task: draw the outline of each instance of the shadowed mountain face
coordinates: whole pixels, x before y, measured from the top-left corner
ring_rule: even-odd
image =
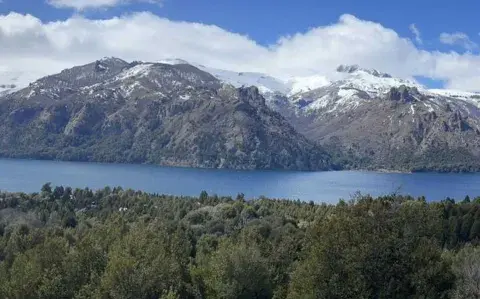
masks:
[[[6,157],[20,157],[88,161],[145,163],[165,165],[222,168],[255,169],[285,169],[308,170],[331,168],[329,157],[320,148],[300,134],[278,113],[267,107],[265,100],[255,87],[237,88],[222,82],[210,74],[188,64],[171,65],[158,63],[127,62],[114,58],[108,58],[40,79],[26,88],[0,98],[0,155]]]

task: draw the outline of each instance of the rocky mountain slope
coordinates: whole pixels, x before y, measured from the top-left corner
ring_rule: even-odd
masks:
[[[239,86],[253,84],[259,86],[268,106],[280,113],[301,133],[311,140],[320,144],[329,150],[338,159],[337,163],[347,169],[381,169],[407,171],[480,171],[480,94],[475,93],[440,89],[428,89],[412,80],[400,79],[376,70],[362,68],[356,65],[340,65],[330,79],[319,75],[308,77],[294,78],[284,81],[262,74],[252,73],[238,73],[205,68],[220,80]]]
[[[130,63],[114,58],[107,58],[85,65],[65,70],[58,74],[41,78],[23,89],[0,97],[0,155],[4,157],[15,157],[112,162],[153,163],[164,165],[248,169],[285,169],[314,170],[331,168],[329,157],[316,145],[297,132],[280,114],[270,109],[256,87],[235,87],[192,65],[180,63],[174,64],[136,62]]]
[[[333,153],[337,153],[345,168],[361,168],[409,171],[480,171],[480,94],[446,90],[430,90],[413,81],[399,79],[378,71],[361,69],[357,66],[340,66],[337,70],[343,78],[316,89],[286,97],[277,97],[276,101],[270,101],[273,107],[287,117],[297,130],[308,138],[325,146]]]

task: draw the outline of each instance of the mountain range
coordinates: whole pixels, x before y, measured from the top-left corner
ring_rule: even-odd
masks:
[[[21,89],[0,98],[0,156],[12,157],[111,162],[150,163],[165,165],[215,168],[258,169],[293,169],[308,170],[332,168],[330,156],[319,147],[299,133],[278,113],[269,108],[256,87],[245,87],[237,88],[221,81],[212,75],[189,64],[170,64],[137,62],[128,63],[118,58],[107,58],[85,65],[65,70],[60,73],[42,78]]]
[[[316,170],[343,169],[362,169],[410,171],[480,171],[480,93],[426,88],[415,81],[397,78],[382,72],[353,65],[340,65],[330,78],[321,75],[283,80],[259,73],[220,70],[178,59],[149,62],[129,62],[116,58],[105,58],[91,63],[38,79],[27,86],[19,86],[10,81],[0,82],[0,156],[11,157],[109,162],[152,163],[163,165],[217,168]]]

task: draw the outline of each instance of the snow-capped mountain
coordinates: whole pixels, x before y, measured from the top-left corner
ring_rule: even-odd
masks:
[[[0,157],[14,157],[111,162],[150,163],[166,165],[215,168],[315,170],[332,168],[329,156],[320,147],[297,132],[287,120],[267,106],[264,99],[255,87],[236,88],[230,84],[225,84],[211,74],[189,64],[181,63],[172,65],[152,62],[128,62],[115,58],[105,58],[88,64],[67,69],[59,73],[42,78],[15,92],[0,97]]]
[[[283,100],[269,101],[274,109],[281,113],[294,124],[297,130],[309,138],[346,156],[354,168],[362,167],[408,170],[480,170],[480,94],[468,92],[438,89],[429,89],[411,80],[400,79],[379,71],[363,69],[357,66],[340,66],[335,75],[341,78],[316,89],[288,97],[288,106]],[[293,113],[286,108],[294,109]]]
[[[383,73],[376,70],[366,69],[356,66],[341,65],[337,68],[336,73],[332,74],[330,80],[325,77],[318,76],[312,84],[307,83],[313,78],[296,78],[298,85],[304,84],[298,91],[295,89],[290,89],[288,93],[283,93],[298,110],[304,113],[308,113],[319,111],[326,113],[338,112],[343,109],[345,111],[355,108],[362,104],[384,98],[391,89],[403,86],[417,90],[419,94],[427,98],[422,103],[430,109],[434,106],[449,99],[453,105],[459,105],[472,104],[480,107],[480,93],[467,92],[442,89],[429,89],[415,81],[411,80],[396,78],[386,73]]]
[[[122,155],[128,152],[129,157],[113,157],[111,152],[101,152],[90,139],[88,159],[94,159],[92,154],[114,160],[160,161],[156,149],[169,159],[160,163],[239,168],[275,167],[275,163],[284,168],[313,168],[327,165],[320,150],[313,148],[310,142],[318,143],[339,159],[338,165],[348,168],[359,168],[412,170],[480,170],[480,94],[453,90],[429,89],[413,80],[397,78],[378,70],[366,69],[356,65],[342,65],[327,76],[320,74],[304,77],[276,78],[262,73],[221,70],[179,59],[172,59],[153,62],[126,62],[117,58],[105,58],[89,64],[71,68],[28,84],[21,74],[0,76],[0,103],[4,112],[3,139],[6,146],[26,129],[29,137],[53,134],[65,142],[78,134],[94,135],[108,143],[100,142],[102,147],[111,149],[109,141],[120,148],[127,146]],[[17,148],[25,153],[38,148],[29,146],[27,137]],[[215,133],[209,122],[213,120],[214,127],[222,128],[222,134],[209,141]],[[80,152],[56,152],[55,157],[72,157]],[[278,149],[282,154],[282,161],[272,158]],[[179,152],[188,158],[184,160],[172,155]],[[256,128],[269,129],[258,136]],[[321,157],[321,161],[306,161],[312,157]],[[240,156],[229,157],[235,148]],[[187,143],[195,155],[184,147]],[[117,145],[117,138],[126,142]],[[206,148],[213,143],[215,148]]]
[[[305,111],[310,111],[328,107],[333,111],[340,107],[354,108],[362,101],[382,97],[393,88],[404,86],[416,88],[423,94],[433,97],[447,97],[459,99],[476,103],[477,93],[439,89],[428,89],[414,80],[396,78],[387,73],[372,69],[366,69],[356,65],[341,65],[332,73],[327,76],[319,74],[310,76],[294,77],[284,80],[263,73],[249,72],[238,72],[213,68],[199,64],[191,63],[182,59],[165,59],[157,62],[174,65],[189,64],[211,74],[221,81],[237,87],[248,86],[256,86],[271,105],[275,106],[274,102],[280,97],[287,97],[292,104],[297,104]]]
[[[402,85],[419,89],[424,89],[424,87],[417,83],[412,81],[395,78],[387,74],[372,70],[363,69],[357,66],[348,66],[342,65],[337,68],[337,72],[331,76],[338,80],[325,81],[323,85],[318,88],[309,91],[299,92],[291,95],[290,100],[297,105],[298,108],[304,112],[309,112],[319,110],[323,110],[327,112],[333,112],[339,109],[354,109],[363,102],[373,100],[383,96],[392,88],[402,86]]]

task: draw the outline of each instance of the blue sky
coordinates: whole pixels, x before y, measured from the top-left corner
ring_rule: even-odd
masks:
[[[4,0],[0,5],[0,15],[6,16],[0,25],[0,29],[9,30],[15,26],[23,27],[14,34],[42,37],[29,42],[29,46],[25,46],[25,42],[19,43],[25,48],[45,49],[55,68],[65,65],[67,60],[77,63],[91,57],[85,52],[88,46],[93,47],[91,55],[120,55],[124,58],[141,59],[163,58],[177,54],[182,57],[215,66],[266,72],[277,75],[282,74],[301,76],[327,72],[337,62],[357,63],[366,67],[378,68],[402,77],[415,78],[428,86],[470,89],[480,86],[479,27],[478,15],[480,1],[420,1],[406,0],[395,3],[377,0],[339,0],[335,1],[301,0],[254,1],[210,0],[47,0]],[[114,26],[110,21],[118,16],[128,28],[143,26],[155,31],[148,33],[175,45],[158,42],[157,52],[145,52],[144,45],[139,44],[137,50],[121,43],[126,42],[110,32]],[[20,37],[13,38],[10,33],[4,43],[8,49],[14,48]],[[101,3],[111,3],[103,7],[89,7],[78,9],[80,3]],[[89,33],[81,28],[97,28],[99,32]],[[60,29],[52,25],[55,20],[65,25]],[[97,45],[106,34],[103,29],[109,32],[104,44]],[[70,30],[72,38],[66,37],[62,30]],[[140,16],[132,17],[137,12],[150,12]],[[217,25],[221,32],[205,25]],[[98,25],[95,20],[105,20],[104,25]],[[22,59],[33,60],[26,54],[22,54]],[[148,41],[152,36],[134,39]],[[57,35],[67,40],[56,42]],[[175,36],[176,30],[181,31],[183,36]],[[22,16],[13,16],[11,12],[17,12]],[[77,37],[81,30],[83,35],[81,40]],[[348,51],[359,44],[355,51]],[[119,44],[119,48],[111,48],[115,44]],[[28,18],[26,14],[33,16],[34,20]],[[21,55],[12,51],[10,55]],[[262,62],[269,59],[269,65]],[[28,26],[22,24],[22,18]],[[192,23],[201,23],[199,27]],[[369,51],[369,43],[373,49]]]
[[[362,19],[377,22],[388,28],[392,28],[402,36],[412,36],[409,26],[413,23],[420,30],[424,41],[422,48],[443,51],[454,50],[462,52],[466,49],[453,45],[445,45],[439,42],[438,37],[441,32],[463,32],[470,36],[472,41],[479,42],[480,22],[477,15],[480,10],[480,1],[434,1],[404,0],[395,5],[391,1],[373,0],[362,1],[356,0],[321,1],[315,0],[259,0],[245,0],[241,1],[227,0],[164,0],[162,5],[142,3],[133,3],[106,9],[88,9],[80,13],[90,18],[108,18],[137,11],[150,11],[159,16],[175,20],[214,24],[227,30],[247,35],[259,43],[266,45],[274,43],[279,37],[305,31],[313,27],[328,25],[337,21],[340,15],[347,13]],[[57,9],[41,0],[4,0],[0,8],[0,13],[4,14],[13,11],[31,14],[45,21],[64,20],[76,13],[74,9]]]

